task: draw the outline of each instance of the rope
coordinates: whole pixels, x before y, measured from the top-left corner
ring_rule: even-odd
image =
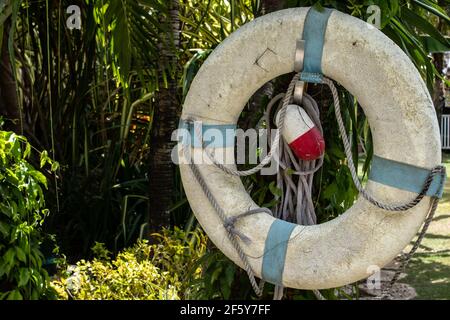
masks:
[[[280,156],[278,163],[279,167],[283,169],[278,171],[277,176],[277,187],[281,192],[283,196],[278,196],[274,199],[281,201],[275,209],[275,217],[303,225],[311,225],[317,223],[312,196],[312,185],[314,174],[323,166],[323,156],[316,161],[304,161],[296,157],[287,143],[283,139],[283,143],[280,146]],[[323,130],[320,121],[320,114],[318,105],[312,97],[305,95],[302,106],[310,117],[317,128],[323,135]],[[266,113],[263,118],[268,124],[272,108],[274,104],[269,103]],[[282,94],[275,97],[271,102],[279,100],[285,95]],[[298,177],[297,181],[294,180],[294,176]]]
[[[405,270],[411,259],[419,247],[435,215],[436,210],[439,203],[439,198],[433,196],[432,201],[427,217],[423,225],[418,237],[410,251],[402,258],[400,267],[396,271],[393,277],[387,286],[382,292],[381,299],[388,299],[393,288],[395,284],[398,280],[403,271]],[[440,188],[444,187],[443,186],[444,180],[446,174],[445,169],[441,172],[441,183]]]
[[[296,157],[289,146],[284,139],[279,146],[279,154],[278,165],[282,170],[277,170],[277,188],[281,191],[281,195],[274,198],[279,201],[274,210],[274,216],[280,219],[303,225],[313,225],[317,223],[312,196],[312,185],[314,174],[323,166],[323,156],[317,161],[304,161]],[[323,135],[323,131],[320,120],[320,113],[318,105],[312,97],[305,95],[303,99],[302,106],[310,117],[317,128]],[[268,132],[268,136],[271,136],[270,119],[274,106],[281,101],[285,102],[286,94],[282,93],[274,97],[269,103],[263,117],[260,121],[264,120],[266,124]],[[276,284],[273,299],[280,300],[284,297],[284,287]],[[318,300],[323,300],[325,299],[318,290],[313,290]],[[268,145],[272,149],[275,147]],[[289,101],[291,104],[292,96]],[[279,107],[283,108],[283,104]]]

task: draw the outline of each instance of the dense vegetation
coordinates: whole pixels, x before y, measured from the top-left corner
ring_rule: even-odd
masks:
[[[11,132],[0,131],[0,257],[0,299],[37,299],[41,297],[51,296],[51,291],[48,287],[49,276],[43,267],[44,257],[40,249],[40,245],[45,235],[42,231],[42,225],[45,218],[49,213],[44,200],[43,187],[47,188],[47,181],[44,175],[29,164],[27,160],[31,152],[31,147],[26,139]],[[40,155],[41,169],[49,163],[52,165],[45,153]],[[51,167],[56,169],[56,165]]]
[[[65,261],[75,265],[82,281],[77,292],[68,291],[65,263],[60,263],[60,277],[54,284],[60,297],[85,298],[249,298],[252,294],[245,274],[211,246],[207,247],[184,194],[179,175],[170,158],[172,132],[177,126],[183,100],[195,75],[202,63],[219,43],[240,26],[260,15],[286,7],[318,5],[336,8],[365,20],[370,16],[366,8],[375,3],[382,9],[380,29],[406,52],[420,72],[436,102],[440,99],[435,87],[443,82],[438,54],[429,55],[436,48],[448,48],[449,1],[413,0],[349,0],[345,1],[287,0],[167,0],[80,0],[81,28],[70,29],[67,20],[74,17],[66,11],[75,1],[1,0],[0,5],[0,114],[5,120],[1,134],[0,203],[0,298],[45,298],[48,277],[42,266],[44,261]],[[320,86],[310,86],[309,92],[320,101],[327,148],[325,162],[316,182],[316,208],[321,222],[334,218],[351,206],[357,194],[346,166],[329,92]],[[372,153],[370,129],[356,99],[340,87],[346,125],[353,143],[355,162],[358,163],[360,145],[364,154],[363,175],[367,174]],[[269,89],[257,93],[248,104],[239,123],[243,128],[255,126],[271,96],[286,89],[286,77],[281,77],[269,84]],[[243,181],[257,203],[274,205],[270,177],[253,176]],[[201,277],[186,274],[193,259],[197,260]],[[128,287],[123,281],[129,277],[141,287]],[[149,236],[153,232],[161,233],[165,240],[161,242]],[[294,291],[289,297],[308,297],[308,293]],[[106,274],[110,275],[107,286],[97,281]],[[43,152],[30,153],[30,145]],[[91,247],[102,248],[93,254]],[[149,243],[135,241],[151,238]],[[58,247],[61,254],[52,253]]]
[[[95,258],[91,262],[83,260],[79,261],[75,267],[67,269],[58,280],[51,282],[53,286],[61,299],[115,299],[162,299],[166,300],[196,298],[202,293],[201,271],[197,262],[205,253],[206,247],[206,237],[199,231],[188,234],[175,227],[175,231],[164,230],[161,235],[154,235],[156,242],[151,244],[144,240],[118,254],[114,259],[111,254],[102,244],[98,243],[93,247]]]

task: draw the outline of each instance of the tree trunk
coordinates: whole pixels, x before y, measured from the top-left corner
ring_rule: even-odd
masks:
[[[11,130],[17,133],[20,133],[20,116],[16,86],[9,54],[8,46],[8,42],[10,26],[10,22],[9,20],[3,24],[3,39],[1,48],[0,67],[0,115],[4,118],[5,122],[4,130]]]
[[[444,84],[440,77],[435,76],[435,81],[432,98],[438,118],[440,119],[441,116],[443,111],[443,107],[445,102],[445,100]],[[441,73],[442,73],[444,67],[443,65],[444,61],[444,57],[443,53],[433,53],[433,62],[437,70]]]
[[[283,9],[285,2],[284,0],[262,0],[261,3],[261,15],[267,14],[275,11]]]
[[[172,150],[175,146],[175,142],[171,141],[172,132],[177,128],[180,108],[180,102],[178,92],[178,87],[177,50],[180,44],[180,35],[179,0],[171,0],[169,5],[170,13],[168,17],[163,17],[161,20],[169,26],[172,31],[171,34],[163,35],[162,39],[164,39],[160,45],[161,55],[159,59],[159,89],[156,95],[152,134],[149,178],[150,184],[150,200],[149,227],[150,231],[156,231],[163,227],[169,226],[170,222],[170,215],[168,211],[173,199],[174,177],[174,166],[171,157]],[[167,84],[164,83],[164,72],[167,76]]]

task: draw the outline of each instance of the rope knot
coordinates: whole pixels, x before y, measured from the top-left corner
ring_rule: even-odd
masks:
[[[225,220],[223,225],[226,230],[231,234],[238,237],[247,245],[251,243],[251,239],[245,235],[241,232],[236,229],[235,225],[237,221],[239,218],[239,216],[233,216],[231,217],[227,217]]]
[[[235,224],[237,221],[237,216],[233,216],[231,217],[227,217],[223,225],[224,225],[225,229],[229,230],[234,229],[235,225]]]

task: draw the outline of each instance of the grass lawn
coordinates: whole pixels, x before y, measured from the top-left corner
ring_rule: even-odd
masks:
[[[415,288],[418,295],[417,299],[450,299],[450,178],[450,154],[443,154],[443,161],[447,168],[447,181],[443,198],[440,203],[438,210],[426,236],[425,237],[420,248],[414,256],[406,270],[407,276],[402,282],[406,282]]]

